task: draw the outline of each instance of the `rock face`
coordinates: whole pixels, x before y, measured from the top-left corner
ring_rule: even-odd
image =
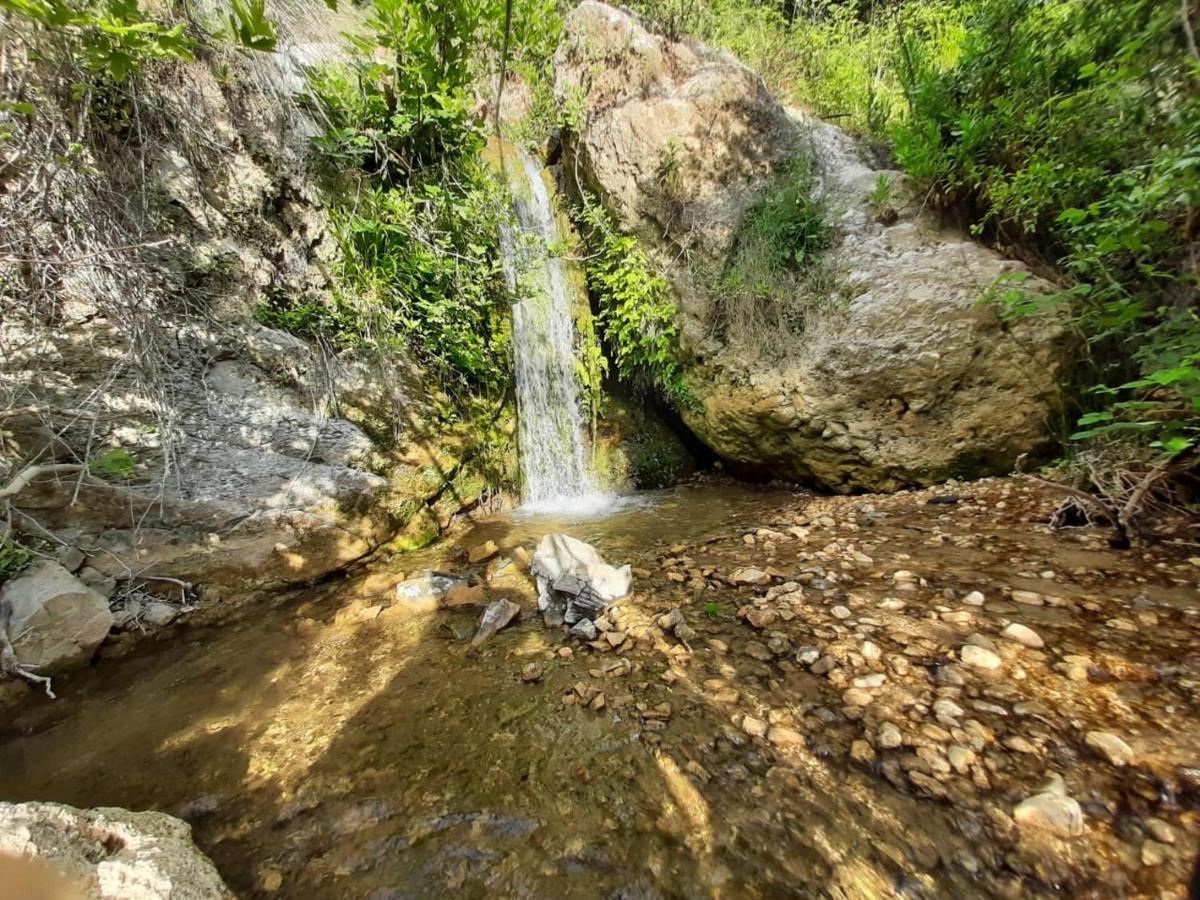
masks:
[[[732,460],[836,490],[884,489],[1009,468],[1017,456],[1047,442],[1050,422],[1063,402],[1059,382],[1066,358],[1065,330],[1048,317],[1004,321],[982,299],[1000,276],[1023,272],[1022,267],[940,226],[906,194],[900,174],[874,169],[861,158],[852,139],[834,127],[780,106],[754,74],[729,56],[649,34],[630,14],[587,0],[568,17],[566,36],[556,58],[557,91],[562,98],[587,96],[578,132],[567,136],[568,171],[578,171],[581,186],[597,195],[621,228],[636,234],[667,271],[677,295],[687,383],[699,404],[683,413],[688,426],[715,451]],[[784,163],[807,158],[815,168],[816,190],[837,233],[823,265],[825,287],[801,328],[767,324],[752,344],[722,323],[751,311],[722,309],[716,285],[729,266],[744,214],[766,191]],[[882,215],[867,200],[883,175],[893,198]],[[1033,278],[1023,288],[1045,288]]]
[[[45,562],[38,565],[0,587],[0,629],[6,630],[18,662],[42,676],[87,664],[115,622],[105,597],[88,587],[56,563]]]
[[[392,357],[386,366],[329,349],[260,323],[278,301],[319,305],[329,293],[332,246],[323,197],[312,174],[309,140],[317,126],[292,98],[305,84],[302,66],[337,57],[339,20],[331,12],[280,13],[280,47],[254,61],[221,61],[237,70],[224,73],[203,60],[182,64],[149,87],[156,118],[144,147],[89,146],[77,168],[52,163],[46,208],[66,210],[63,222],[17,208],[0,210],[21,250],[0,260],[0,282],[51,284],[40,296],[18,299],[0,342],[0,381],[15,387],[0,399],[6,413],[0,444],[0,489],[30,464],[75,468],[40,475],[12,497],[15,527],[37,534],[45,527],[84,551],[101,577],[176,577],[219,592],[315,578],[368,553],[408,522],[412,546],[430,542],[449,517],[479,496],[487,481],[466,459],[471,449],[435,423],[436,390],[412,361]],[[49,134],[37,142],[51,147],[71,130],[69,110],[56,108],[50,90],[35,125]],[[79,260],[53,273],[26,278],[16,271],[17,257]],[[119,181],[122,171],[144,173],[132,184]],[[24,195],[16,181],[0,201]]]
[[[34,802],[21,804],[0,803],[0,853],[49,863],[62,872],[81,897],[125,900],[232,900],[233,895],[226,887],[213,864],[192,842],[190,827],[185,822],[158,812],[134,812],[113,808],[82,810],[59,804]],[[58,893],[53,896],[78,896]]]

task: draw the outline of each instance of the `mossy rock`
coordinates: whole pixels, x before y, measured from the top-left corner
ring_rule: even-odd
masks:
[[[598,424],[596,441],[593,449],[596,472],[606,488],[619,490],[632,488],[645,489],[666,487],[676,483],[696,470],[696,462],[692,455],[673,430],[653,408],[619,396],[610,396],[607,400],[607,411]]]

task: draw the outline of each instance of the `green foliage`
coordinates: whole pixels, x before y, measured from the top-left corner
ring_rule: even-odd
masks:
[[[816,264],[832,240],[833,230],[827,223],[823,207],[814,197],[814,179],[811,165],[798,160],[777,176],[774,183],[764,194],[763,199],[747,212],[738,239],[739,244],[762,246],[774,268],[781,270],[802,271]]]
[[[905,42],[912,115],[895,132],[897,158],[910,172],[933,188],[942,203],[970,211],[977,231],[1058,260],[1068,286],[1049,296],[1036,296],[1010,284],[998,296],[1009,314],[1021,315],[1056,307],[1073,321],[1092,349],[1097,386],[1089,393],[1095,407],[1081,418],[1074,440],[1137,433],[1170,455],[1194,446],[1200,434],[1200,333],[1196,317],[1195,211],[1200,199],[1200,68],[1187,51],[1178,8],[1151,0],[1111,3],[1104,0],[983,0],[977,2],[960,58],[950,66],[933,59],[915,35]]]
[[[795,346],[792,338],[802,335],[815,311],[827,309],[837,297],[831,274],[821,261],[835,234],[826,220],[825,210],[815,197],[812,167],[807,161],[798,159],[778,173],[762,194],[762,199],[747,212],[724,271],[704,275],[716,299],[711,326],[716,339],[741,346],[755,354],[779,357]]]
[[[89,460],[88,465],[88,471],[95,476],[116,481],[128,481],[132,478],[136,464],[136,458],[126,450],[119,448],[112,448],[101,453]]]
[[[278,37],[274,24],[265,16],[265,0],[230,0],[230,14],[228,18],[230,32],[243,47],[263,52],[269,52],[275,49]]]
[[[721,611],[721,607],[719,603],[715,601],[709,601],[704,606],[703,610],[705,615],[711,620],[719,618]]]
[[[891,200],[893,187],[890,177],[884,173],[880,173],[877,178],[875,186],[867,197],[867,202],[872,205],[878,207],[884,206]]]
[[[764,77],[769,87],[786,101],[807,108],[819,116],[835,119],[842,126],[881,139],[889,123],[904,114],[905,98],[897,60],[901,28],[922,36],[925,45],[941,59],[953,59],[961,42],[967,4],[961,0],[926,0],[904,3],[783,3],[749,0],[637,0],[631,6],[658,24],[666,34],[687,34],[729,49]]]
[[[674,403],[684,405],[694,402],[683,381],[678,356],[678,331],[675,323],[676,307],[669,284],[664,276],[656,271],[635,238],[618,232],[607,214],[597,202],[586,197],[578,215],[585,242],[591,251],[586,269],[589,287],[599,306],[598,320],[602,335],[609,348],[621,376],[633,382],[648,380],[655,385]]]
[[[473,85],[497,63],[497,54],[507,45],[512,66],[545,66],[557,36],[558,20],[547,0],[517,0],[506,42],[504,2],[459,0],[437,5],[406,0],[374,0],[366,33],[354,39],[352,63],[319,68],[311,74],[308,101],[326,125],[314,144],[339,185],[331,220],[338,249],[335,293],[325,303],[271,300],[259,310],[260,319],[297,332],[325,337],[341,348],[367,344],[381,350],[404,349],[428,366],[455,394],[504,392],[509,378],[509,297],[499,260],[498,233],[508,213],[504,195],[481,161],[485,133],[474,113]]]
[[[185,32],[185,24],[164,24],[145,14],[133,0],[0,0],[0,9],[34,23],[63,40],[66,53],[78,60],[87,71],[117,83],[123,82],[152,60],[192,60],[195,43]]]
[[[637,433],[630,439],[628,452],[629,474],[634,484],[641,489],[666,487],[676,483],[688,461],[678,441],[666,439],[658,430],[647,429]]]
[[[0,582],[14,577],[22,569],[33,560],[33,554],[13,541],[11,537],[5,536],[0,542]]]

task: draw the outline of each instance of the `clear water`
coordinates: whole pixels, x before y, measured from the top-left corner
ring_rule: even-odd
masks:
[[[501,233],[509,285],[526,297],[513,307],[513,350],[518,407],[523,506],[538,512],[605,509],[610,498],[600,491],[591,467],[575,369],[573,310],[586,303],[563,261],[550,251],[561,238],[556,213],[540,165],[525,152],[505,146],[503,164],[512,186],[516,226]]]

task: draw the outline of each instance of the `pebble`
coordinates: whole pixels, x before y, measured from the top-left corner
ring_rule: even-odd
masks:
[[[947,750],[947,754],[950,764],[959,775],[966,775],[970,767],[976,760],[976,755],[974,751],[966,747],[959,745],[952,745]]]
[[[768,662],[774,659],[774,655],[770,649],[763,643],[756,641],[747,641],[743,647],[743,652],[747,655],[753,658],[764,662]]]
[[[876,643],[868,640],[863,642],[860,652],[864,658],[869,661],[877,661],[882,657],[882,652]]]
[[[985,603],[985,597],[980,591],[976,590],[970,592],[963,598],[962,602],[968,605],[975,606],[983,606]]]
[[[1038,649],[1044,647],[1044,640],[1034,630],[1020,623],[1014,622],[1004,628],[1001,632],[1002,636],[1029,648]]]
[[[521,671],[521,680],[526,683],[533,683],[541,680],[544,673],[543,665],[532,662],[525,665]]]
[[[733,584],[760,585],[770,584],[771,576],[762,570],[752,567],[744,567],[736,570],[728,577]]]
[[[867,741],[859,739],[852,742],[850,750],[850,758],[856,762],[863,763],[870,763],[874,761],[876,757],[876,753]]]
[[[1147,829],[1155,840],[1163,844],[1173,844],[1177,841],[1173,828],[1161,819],[1152,817],[1145,820],[1145,824]]]
[[[1056,775],[1050,786],[1043,792],[1032,796],[1021,802],[1013,811],[1013,818],[1019,826],[1044,830],[1063,838],[1071,838],[1082,834],[1084,827],[1083,811],[1077,801],[1067,795],[1061,777]]]
[[[996,653],[973,644],[969,644],[962,647],[960,651],[960,657],[963,663],[978,669],[995,670],[1001,666],[1002,660]]]
[[[933,711],[936,717],[940,719],[947,719],[954,720],[959,718],[965,714],[963,709],[956,703],[952,700],[943,698],[934,702],[933,707]]]
[[[743,718],[742,725],[742,730],[753,737],[762,737],[766,735],[768,730],[768,724],[763,720],[753,716],[748,715]]]
[[[767,736],[768,741],[777,746],[787,748],[806,746],[806,738],[802,733],[792,728],[780,725],[770,726]]]
[[[1003,745],[1007,748],[1015,752],[1031,755],[1036,755],[1040,752],[1035,744],[1020,736],[1011,736],[1003,740]]]
[[[877,736],[877,743],[880,748],[887,749],[894,749],[900,746],[903,742],[903,736],[898,726],[890,722],[885,722],[880,727]]]
[[[881,673],[875,673],[857,677],[853,679],[853,686],[859,688],[872,689],[881,687],[887,680],[887,676]]]
[[[1089,731],[1085,737],[1085,744],[1091,749],[1108,760],[1110,764],[1121,768],[1134,760],[1134,753],[1131,747],[1119,737],[1111,733],[1096,731]]]
[[[837,605],[832,608],[831,612],[834,617],[841,620],[844,620],[848,618],[852,615],[851,610],[842,605]]]
[[[813,674],[820,675],[825,675],[837,667],[837,659],[830,655],[825,655],[815,663],[811,665],[810,670]]]
[[[1165,845],[1152,840],[1148,840],[1143,843],[1141,850],[1141,862],[1143,866],[1157,866],[1163,864],[1169,856],[1169,848]]]
[[[852,688],[843,693],[843,700],[846,705],[854,707],[865,707],[871,704],[873,700],[873,695],[867,690],[859,688]]]
[[[1041,595],[1035,592],[1020,590],[1012,590],[1011,599],[1015,602],[1027,605],[1038,606],[1044,605],[1044,601]]]
[[[477,545],[470,550],[468,554],[468,561],[473,564],[481,562],[491,558],[499,552],[499,548],[494,541],[490,540],[482,544]]]

